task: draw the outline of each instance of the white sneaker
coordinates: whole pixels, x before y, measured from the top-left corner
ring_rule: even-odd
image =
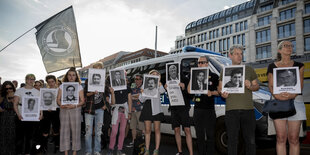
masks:
[[[101,155],[101,153],[97,152],[95,152],[94,155]]]

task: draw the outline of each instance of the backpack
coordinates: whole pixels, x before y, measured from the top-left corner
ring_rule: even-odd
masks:
[[[143,155],[145,151],[145,143],[144,136],[139,135],[139,136],[137,135],[136,139],[134,141],[133,151],[132,155]]]

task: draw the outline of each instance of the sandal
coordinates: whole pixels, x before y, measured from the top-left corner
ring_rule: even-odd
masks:
[[[149,155],[149,153],[150,155],[149,150],[145,150],[144,155]]]
[[[160,150],[156,149],[153,151],[153,155],[159,155],[159,151]]]

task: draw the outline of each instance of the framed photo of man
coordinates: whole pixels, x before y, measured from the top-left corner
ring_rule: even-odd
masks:
[[[39,121],[40,113],[40,98],[38,97],[23,97],[22,100],[22,117],[23,117],[22,121]]]
[[[153,98],[159,97],[158,96],[159,91],[158,93],[159,82],[159,76],[151,75],[147,75],[145,74],[143,78],[143,83],[142,87],[143,89],[142,96]]]
[[[89,69],[88,78],[88,90],[89,92],[93,92],[97,91],[100,92],[104,92],[105,88],[105,77],[106,73],[105,69],[97,69],[91,68]]]
[[[51,89],[45,88],[41,88],[40,91],[40,101],[41,109],[45,111],[46,110],[51,110],[55,111],[57,107],[56,99],[57,97],[57,89]]]
[[[79,102],[79,83],[77,82],[64,82],[62,85],[62,97],[61,102],[62,100],[61,104],[64,105],[69,104],[73,104],[77,105]]]
[[[193,67],[192,69],[191,67],[190,88],[190,94],[207,94],[208,92],[208,86],[209,68],[207,67]]]
[[[112,88],[116,91],[120,90],[127,89],[127,85],[126,80],[125,70],[111,70],[109,71],[110,75],[110,81]]]
[[[279,94],[283,92],[286,92],[295,94],[299,94],[301,93],[300,78],[299,68],[297,67],[283,67],[279,68],[274,68],[273,71],[273,93],[275,94]]]
[[[167,84],[178,84],[180,81],[180,68],[179,63],[167,63],[166,66],[166,78]]]
[[[222,92],[235,93],[244,93],[245,70],[245,66],[243,65],[234,65],[232,66],[225,66],[223,69],[223,73],[222,84],[223,82],[222,88]]]

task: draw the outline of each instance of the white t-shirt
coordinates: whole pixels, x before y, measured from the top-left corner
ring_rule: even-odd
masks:
[[[27,89],[23,87],[18,89],[17,89],[14,95],[19,97],[20,99],[19,98],[18,110],[21,115],[22,111],[22,107],[21,105],[23,96],[24,97],[38,97],[40,96],[40,92],[36,89],[35,88],[29,89]]]

